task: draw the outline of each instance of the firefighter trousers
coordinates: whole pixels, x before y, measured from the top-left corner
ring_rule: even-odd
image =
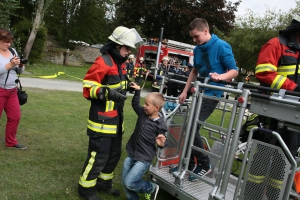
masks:
[[[118,132],[117,137],[90,137],[89,142],[88,155],[83,167],[82,172],[80,177],[78,191],[81,196],[86,197],[91,197],[96,195],[96,187],[103,187],[96,185],[104,181],[98,181],[102,179],[110,183],[110,187],[111,187],[111,181],[113,177],[113,172],[120,158],[121,154],[122,138],[122,134]],[[102,188],[106,190],[111,188],[104,188]]]

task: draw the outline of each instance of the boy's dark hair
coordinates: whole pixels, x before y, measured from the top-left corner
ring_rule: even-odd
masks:
[[[206,28],[209,30],[209,26],[207,21],[205,19],[201,18],[195,18],[191,23],[190,21],[189,27],[189,31],[192,31],[196,29],[199,31],[204,31],[205,27]]]
[[[152,100],[153,105],[158,106],[159,106],[159,110],[160,109],[164,106],[165,101],[163,95],[161,93],[157,92],[150,92],[152,93],[148,94],[149,96],[153,97]]]

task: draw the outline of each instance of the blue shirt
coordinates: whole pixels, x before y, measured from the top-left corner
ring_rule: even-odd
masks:
[[[236,62],[233,55],[231,46],[223,40],[220,39],[215,35],[213,33],[211,39],[206,43],[201,45],[197,45],[194,50],[194,65],[193,67],[197,69],[199,73],[200,77],[209,77],[210,79],[209,73],[213,73],[215,72],[219,74],[223,74],[232,69],[237,70]],[[205,94],[210,96],[217,95],[219,98],[223,93],[223,91],[205,88]],[[212,85],[224,86],[224,84],[216,82],[210,82],[211,86]]]

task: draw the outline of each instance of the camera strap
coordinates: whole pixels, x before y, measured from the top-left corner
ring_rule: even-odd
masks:
[[[10,47],[8,47],[8,49],[11,53],[14,57],[16,54],[12,48]],[[6,84],[10,71],[11,70],[8,70],[7,75],[5,81],[5,82],[4,89],[6,85]],[[16,71],[18,75],[18,80],[19,80],[19,76],[21,75],[17,72],[17,69]],[[18,81],[18,82],[19,82],[19,81]]]

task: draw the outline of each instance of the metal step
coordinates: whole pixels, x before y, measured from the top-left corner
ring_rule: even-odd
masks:
[[[192,182],[188,180],[188,175],[185,175],[183,183],[181,186],[177,185],[174,184],[175,180],[174,176],[170,173],[169,172],[169,167],[160,168],[152,167],[150,169],[150,173],[152,176],[152,180],[160,186],[160,188],[166,191],[175,197],[181,200],[186,200],[191,199],[196,200],[207,200],[209,199],[209,195],[213,188],[213,186],[207,184],[199,180]],[[232,200],[234,196],[235,189],[235,185],[233,185],[229,183],[228,186],[226,194],[225,199]],[[214,183],[215,179],[214,178],[204,177],[208,182]]]

